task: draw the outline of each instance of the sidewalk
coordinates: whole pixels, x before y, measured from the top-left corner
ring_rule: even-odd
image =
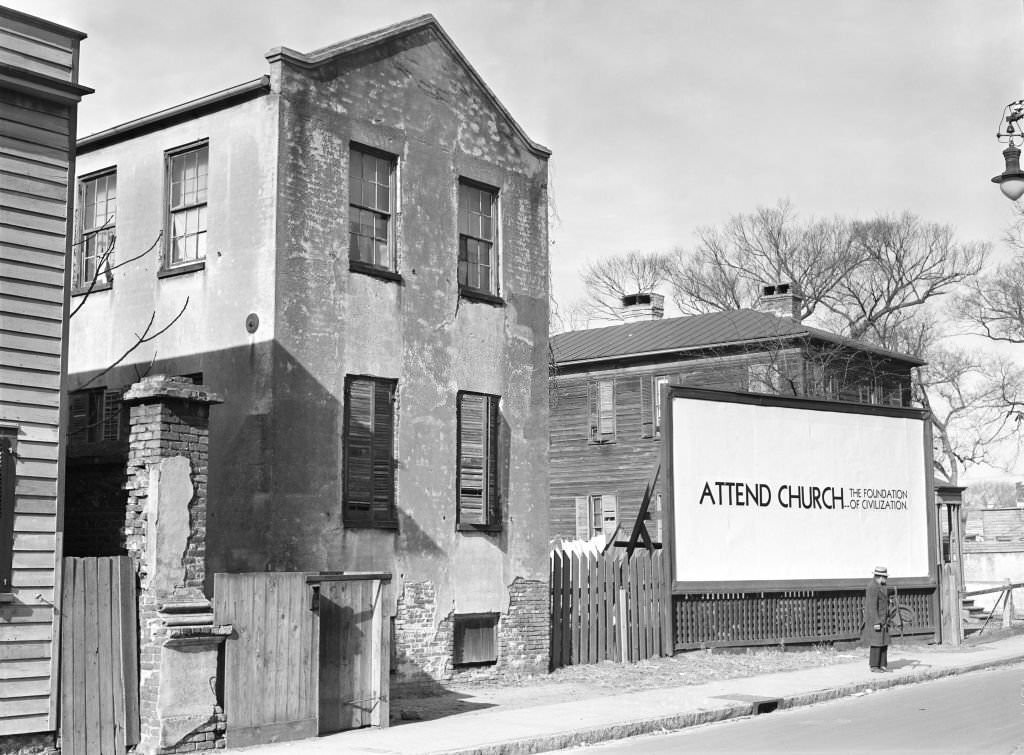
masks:
[[[464,701],[466,711],[428,721],[400,722],[387,729],[363,729],[306,740],[222,751],[250,755],[322,755],[337,753],[361,755],[418,754],[519,755],[611,740],[629,736],[671,730],[748,715],[762,708],[762,712],[804,705],[875,690],[1024,661],[1024,634],[953,650],[939,647],[889,647],[889,674],[870,673],[865,658],[833,665],[690,685],[655,688],[618,694],[594,696],[577,695],[570,701],[553,701],[539,693],[532,704],[522,698],[530,693],[529,686],[503,692],[501,687],[482,689],[478,698],[469,695]]]

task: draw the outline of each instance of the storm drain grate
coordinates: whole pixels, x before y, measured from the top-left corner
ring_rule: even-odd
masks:
[[[778,707],[780,702],[779,698],[773,698],[744,694],[735,694],[733,695],[725,695],[715,696],[716,699],[722,699],[743,702],[751,704],[753,714],[758,715],[775,711]]]

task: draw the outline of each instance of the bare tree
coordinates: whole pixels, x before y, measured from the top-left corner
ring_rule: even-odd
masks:
[[[968,282],[966,292],[957,299],[957,312],[964,323],[975,333],[992,340],[1018,344],[1024,343],[1024,247],[1020,247],[1010,261],[998,266],[992,274],[980,276]]]

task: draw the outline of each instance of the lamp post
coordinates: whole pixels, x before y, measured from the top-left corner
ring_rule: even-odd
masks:
[[[1020,161],[1021,150],[1016,146],[1015,140],[1024,142],[1024,134],[1019,123],[1024,116],[1024,100],[1019,100],[1006,106],[997,131],[997,140],[1006,142],[1008,146],[1003,152],[1005,167],[1003,173],[992,178],[991,181],[998,184],[1002,193],[1012,201],[1019,199],[1024,193],[1024,171],[1021,170]]]

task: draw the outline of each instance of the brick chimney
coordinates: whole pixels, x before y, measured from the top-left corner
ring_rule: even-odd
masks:
[[[664,314],[664,296],[653,292],[637,292],[639,293],[625,295],[621,298],[622,308],[621,316],[624,322],[629,322],[662,319]]]
[[[779,317],[787,317],[797,322],[801,322],[801,307],[803,299],[796,291],[795,287],[788,282],[764,286],[757,308],[760,311],[772,314]]]

